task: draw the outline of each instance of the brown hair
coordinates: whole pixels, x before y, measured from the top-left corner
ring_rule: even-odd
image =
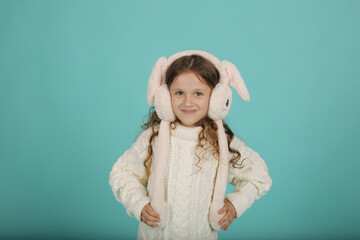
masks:
[[[213,90],[219,81],[219,73],[215,66],[210,61],[203,57],[198,55],[190,55],[181,57],[174,61],[168,68],[165,75],[165,82],[169,88],[176,77],[185,72],[192,72]],[[198,136],[198,143],[194,150],[201,149],[201,157],[204,157],[209,147],[205,148],[206,143],[209,143],[213,150],[212,155],[219,160],[219,147],[217,133],[217,126],[215,122],[207,116],[206,116],[195,125],[203,127]],[[149,112],[147,121],[140,127],[145,130],[151,127],[152,129],[152,133],[149,140],[148,154],[144,162],[145,170],[148,178],[150,174],[150,167],[152,162],[153,150],[152,145],[156,136],[158,136],[158,132],[155,128],[155,126],[159,125],[161,121],[156,112],[154,106],[152,106]],[[234,135],[229,126],[224,121],[223,123],[228,143],[228,148],[231,153],[235,154],[230,162],[234,166],[232,167],[241,168],[242,163],[245,159],[239,165],[238,162],[242,156],[239,151],[230,147],[230,143],[234,137]],[[198,161],[195,165],[197,166],[201,159],[199,155],[195,152],[196,156],[198,157]],[[171,125],[172,129],[176,125],[172,123]],[[180,120],[176,118],[175,122]]]

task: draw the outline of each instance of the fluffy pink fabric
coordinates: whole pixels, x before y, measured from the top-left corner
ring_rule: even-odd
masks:
[[[149,188],[151,191],[152,199],[150,204],[155,211],[160,215],[160,220],[159,227],[163,229],[166,225],[168,217],[168,206],[166,201],[165,203],[164,184],[164,173],[168,156],[169,134],[170,124],[168,121],[162,120],[160,124],[158,139],[158,147],[155,153],[153,175],[154,173],[154,180]]]
[[[167,85],[166,84],[162,84],[155,95],[155,98],[154,103],[156,111],[160,119],[165,120],[171,122],[175,120],[175,116],[172,109],[170,93]]]
[[[211,96],[209,105],[210,105],[208,112],[208,116],[215,121],[224,119],[228,113],[230,109],[232,102],[232,92],[228,84],[220,84],[219,82],[213,90]]]
[[[164,57],[160,57],[156,62],[153,67],[151,74],[148,81],[147,96],[147,101],[150,106],[154,101],[154,97],[157,92],[159,88],[162,83],[162,70],[161,72],[162,67],[167,61],[168,60]]]
[[[217,171],[216,179],[213,196],[212,202],[210,206],[209,218],[209,222],[212,228],[217,231],[221,230],[221,225],[218,223],[225,214],[225,212],[219,215],[218,211],[224,206],[224,200],[226,192],[227,183],[228,165],[228,144],[227,139],[225,134],[222,120],[217,120],[216,123],[218,127],[217,131],[219,144],[219,151],[220,159]]]
[[[245,84],[245,83],[239,71],[236,67],[236,66],[231,63],[231,62],[224,60],[221,63],[222,65],[225,69],[229,77],[229,82],[231,86],[235,88],[239,95],[246,101],[250,101],[250,96]]]

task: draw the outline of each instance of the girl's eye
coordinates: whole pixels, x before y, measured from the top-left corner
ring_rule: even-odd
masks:
[[[195,95],[195,96],[199,96],[204,95],[200,92],[196,92]]]
[[[178,91],[174,94],[177,95],[182,95],[184,93],[182,91]]]

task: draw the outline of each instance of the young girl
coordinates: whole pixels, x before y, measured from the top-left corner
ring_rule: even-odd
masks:
[[[217,233],[220,229],[227,230],[234,219],[239,217],[258,199],[268,192],[272,184],[266,164],[259,155],[233,134],[230,128],[223,121],[231,106],[232,94],[229,84],[234,87],[244,100],[249,101],[249,94],[239,72],[235,66],[226,60],[221,62],[214,56],[204,51],[190,50],[174,54],[168,59],[162,57],[155,64],[149,79],[148,88],[148,104],[156,106],[151,108],[148,121],[142,126],[144,131],[132,146],[117,160],[112,169],[109,182],[116,199],[124,205],[128,214],[140,221],[137,239],[217,239]],[[234,192],[225,196],[227,181],[236,187]]]

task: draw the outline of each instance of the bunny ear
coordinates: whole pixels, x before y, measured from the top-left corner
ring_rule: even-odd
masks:
[[[227,73],[229,78],[229,82],[232,87],[235,88],[238,93],[242,98],[242,99],[246,101],[250,101],[250,98],[248,90],[243,79],[240,74],[239,70],[237,69],[235,65],[234,66],[231,62],[224,60],[221,63],[221,64],[225,69]]]
[[[150,106],[154,101],[154,97],[157,91],[162,83],[162,71],[161,69],[167,61],[168,60],[164,57],[160,57],[156,62],[154,65],[148,81],[147,96],[147,101]]]

